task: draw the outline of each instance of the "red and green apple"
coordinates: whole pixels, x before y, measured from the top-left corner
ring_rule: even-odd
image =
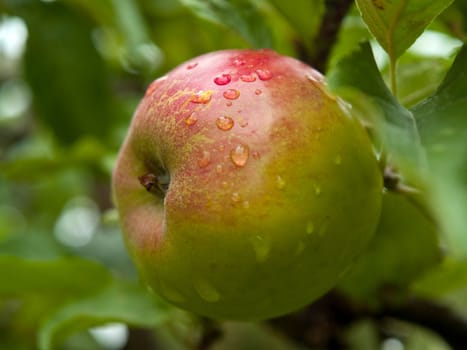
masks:
[[[375,231],[381,210],[382,176],[371,142],[364,128],[349,112],[350,107],[329,92],[321,74],[298,60],[280,55],[270,50],[226,50],[206,54],[184,63],[150,84],[134,116],[113,175],[113,190],[127,245],[142,276],[152,289],[173,304],[190,311],[216,319],[257,320],[285,314],[308,304],[332,288],[366,246]]]

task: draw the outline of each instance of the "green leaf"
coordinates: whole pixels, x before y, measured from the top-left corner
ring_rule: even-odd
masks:
[[[155,45],[150,36],[148,23],[142,13],[139,3],[132,0],[102,0],[98,1],[88,0],[64,0],[74,7],[79,7],[88,13],[101,26],[101,30],[100,34],[107,36],[104,40],[108,40],[111,35],[115,46],[111,46],[108,42],[104,45],[102,41],[99,44],[107,47],[99,47],[106,57],[118,58],[125,66],[128,70],[146,73],[151,76],[155,69],[159,68],[163,60],[162,53],[159,47]]]
[[[204,19],[227,27],[237,32],[251,45],[256,48],[261,48],[272,47],[272,35],[265,19],[257,5],[255,5],[255,1],[249,0],[235,0],[231,1],[223,0],[180,0],[183,4],[199,17]]]
[[[328,82],[331,88],[354,105],[368,104],[373,107],[368,110],[377,111],[371,115],[362,116],[365,122],[369,123],[383,143],[385,150],[398,168],[406,177],[410,179],[418,177],[420,169],[424,166],[424,155],[420,143],[417,128],[412,113],[400,105],[388,89],[377,67],[369,43],[364,43],[354,52],[337,63],[328,74]]]
[[[125,58],[130,68],[135,68],[139,70],[143,69],[150,73],[159,67],[162,62],[162,52],[150,39],[149,33],[146,22],[140,10],[138,3],[132,0],[111,0],[115,14],[116,26],[124,38],[126,46]]]
[[[31,182],[58,174],[63,171],[80,167],[92,168],[107,171],[110,175],[110,170],[106,169],[105,162],[113,155],[105,146],[95,139],[82,137],[78,141],[68,148],[58,147],[54,147],[41,151],[32,149],[14,154],[11,158],[1,163],[1,167],[0,176],[12,181],[21,182]]]
[[[408,48],[414,43],[417,38],[432,21],[445,9],[451,4],[453,0],[355,0],[365,22],[382,47],[386,50],[392,61],[394,61]]]
[[[44,123],[50,127],[58,140],[64,143],[71,143],[84,134],[100,137],[107,136],[113,121],[113,114],[111,110],[111,95],[106,66],[94,47],[91,36],[94,25],[85,17],[79,16],[79,13],[68,8],[61,3],[53,3],[43,4],[38,2],[19,8],[19,13],[24,16],[28,26],[29,35],[25,57],[25,68],[28,80],[34,95],[33,105]]]
[[[279,0],[269,0],[270,3],[278,10],[291,26],[300,36],[305,44],[311,42],[317,33],[321,20],[322,15],[324,11],[324,0],[301,0],[290,2]]]
[[[446,77],[434,95],[413,108],[413,112],[419,126],[421,138],[427,153],[429,171],[427,175],[427,190],[430,197],[432,209],[436,216],[446,237],[448,246],[451,253],[463,258],[467,257],[467,191],[467,120],[466,116],[467,104],[467,46],[463,45]]]
[[[407,53],[399,59],[397,69],[397,74],[398,98],[401,104],[405,106],[411,107],[430,96],[435,92],[453,61],[444,58],[419,56],[414,54]],[[389,81],[389,73],[387,79]]]
[[[101,265],[89,260],[64,256],[62,251],[43,235],[30,234],[14,237],[0,245],[0,273],[3,281],[0,285],[0,315],[7,311],[7,319],[11,318],[12,322],[5,323],[6,330],[15,338],[33,332],[44,317],[63,303],[79,298],[83,298],[98,292],[109,284],[112,277],[110,272]],[[3,307],[9,304],[17,305],[13,310],[9,311]],[[30,337],[27,342],[31,342]]]
[[[354,14],[352,10],[344,19],[339,31],[338,40],[333,46],[328,67],[329,70],[344,57],[349,55],[358,47],[361,42],[370,40],[372,35],[368,32],[366,24],[363,21],[360,15]]]
[[[366,250],[340,284],[340,288],[352,296],[361,300],[378,297],[379,293],[383,292],[384,287],[395,287],[404,288],[429,268],[439,263],[441,255],[435,223],[405,196],[389,192],[384,195],[383,200],[382,214],[375,236]]]
[[[133,326],[146,327],[152,327],[156,326],[167,319],[168,314],[168,308],[154,298],[144,289],[138,286],[120,281],[116,281],[100,293],[88,298],[77,300],[59,309],[49,317],[43,324],[39,331],[39,349],[44,350],[53,349],[55,345],[59,344],[72,334],[89,328],[94,326],[112,322],[122,322]]]
[[[110,272],[100,265],[91,261],[77,258],[61,258],[50,260],[27,259],[11,255],[2,255],[0,257],[0,273],[2,280],[8,283],[0,283],[0,297],[20,297],[30,295],[39,295],[46,299],[53,300],[57,303],[61,300],[67,299],[77,295],[83,295],[88,294],[104,286],[110,281]]]
[[[0,247],[0,257],[3,255],[7,255],[38,260],[59,258],[65,255],[65,252],[61,246],[53,239],[51,235],[41,234],[16,234],[1,242]]]
[[[435,268],[413,284],[411,288],[415,293],[428,297],[434,298],[438,298],[448,294],[457,290],[465,289],[467,286],[467,260],[457,260],[450,258],[448,258],[439,266]]]

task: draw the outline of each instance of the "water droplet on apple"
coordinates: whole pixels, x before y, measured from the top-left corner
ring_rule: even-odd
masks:
[[[211,156],[210,152],[206,151],[203,151],[201,156],[198,160],[198,165],[200,168],[204,168],[208,166],[210,164],[211,160]]]
[[[237,57],[238,58],[234,58],[232,62],[233,65],[238,67],[244,65],[246,63],[245,60],[242,59]]]
[[[225,149],[225,145],[224,144],[220,144],[218,147],[219,151],[223,152]]]
[[[243,207],[243,208],[247,209],[251,206],[250,205],[249,201],[243,201],[242,205]]]
[[[263,236],[259,235],[256,235],[250,239],[251,244],[252,243],[256,258],[257,261],[261,263],[266,261],[269,255],[270,249],[270,243],[269,239]]]
[[[241,167],[245,166],[248,160],[249,156],[249,147],[246,145],[242,144],[238,144],[235,148],[231,150],[230,155],[231,160],[236,166]]]
[[[241,198],[240,197],[239,193],[238,192],[234,192],[233,194],[232,192],[231,198],[232,202],[237,203],[239,202]]]
[[[310,74],[307,74],[306,77],[309,81],[325,95],[330,99],[334,101],[337,101],[337,97],[328,90],[325,83],[323,78],[316,77]]]
[[[195,112],[192,112],[185,120],[185,124],[189,126],[196,124],[197,120],[198,120],[197,115]]]
[[[192,63],[188,65],[187,65],[186,69],[189,70],[193,69],[194,68],[198,65],[198,62],[193,62],[195,63]]]
[[[231,101],[227,101],[226,104],[227,107],[231,107],[232,106],[232,102]]]
[[[237,99],[240,95],[240,92],[238,90],[234,89],[226,89],[228,90],[224,91],[223,95],[226,99],[233,100]]]
[[[322,236],[327,232],[328,228],[328,224],[326,222],[322,224],[318,232],[318,235],[321,236]]]
[[[262,157],[261,156],[259,152],[256,151],[252,153],[252,155],[253,159],[258,160]]]
[[[256,95],[260,95],[262,92],[262,90],[260,89],[256,89],[255,92]]]
[[[279,175],[276,178],[276,185],[278,189],[283,189],[285,187],[286,183],[284,179]]]
[[[321,194],[321,187],[317,184],[316,183],[313,185],[315,194],[318,196]]]
[[[244,82],[252,82],[256,81],[256,77],[255,75],[251,73],[252,74],[244,74],[240,76],[240,80],[242,80]]]
[[[340,154],[336,155],[336,156],[334,160],[334,162],[336,165],[340,165],[342,161]]]
[[[222,164],[217,164],[216,167],[216,172],[217,174],[221,174],[222,173],[224,169]]]
[[[308,221],[306,225],[306,233],[308,234],[312,234],[314,231],[314,225],[312,221]]]
[[[231,81],[231,76],[228,74],[223,74],[214,78],[214,83],[218,85],[226,85],[230,83]]]
[[[216,124],[219,129],[225,131],[227,131],[233,128],[234,124],[234,120],[231,117],[227,116],[221,116],[216,119]]]
[[[193,283],[195,289],[199,296],[204,300],[212,303],[216,302],[220,300],[220,295],[218,290],[208,281],[204,279],[196,279]]]
[[[266,81],[271,79],[273,75],[272,74],[269,70],[265,69],[257,69],[256,72],[257,75],[260,80]]]
[[[242,117],[241,116],[238,120],[238,122],[239,126],[243,128],[247,126],[248,126],[248,121],[246,120]]]
[[[347,266],[340,272],[339,271],[338,278],[339,279],[340,279],[348,273],[352,269],[352,265],[351,264]]]
[[[180,293],[172,287],[170,286],[165,282],[161,281],[160,288],[161,294],[169,301],[175,303],[182,303],[186,301],[185,297]]]
[[[317,82],[322,82],[324,79],[323,75],[314,69],[309,72],[311,73],[308,73],[305,75],[308,80],[311,80]]]
[[[298,255],[302,254],[305,248],[305,244],[301,241],[299,241],[296,248],[295,253],[297,255]]]
[[[211,99],[212,91],[208,90],[206,91],[200,90],[191,96],[190,102],[198,104],[207,104]]]

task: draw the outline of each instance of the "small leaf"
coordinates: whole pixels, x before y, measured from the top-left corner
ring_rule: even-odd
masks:
[[[432,208],[447,239],[447,243],[452,253],[463,258],[467,257],[467,196],[467,119],[465,114],[467,109],[467,46],[464,45],[458,54],[444,81],[433,96],[425,100],[413,108],[413,112],[419,126],[423,144],[427,151],[428,165],[429,169],[426,180]]]
[[[236,0],[232,1],[222,0],[180,0],[183,4],[199,17],[207,20],[227,27],[237,32],[251,45],[256,48],[261,48],[272,47],[272,34],[263,15],[253,0]]]
[[[434,222],[424,214],[421,210],[402,195],[389,192],[384,195],[381,219],[373,239],[368,247],[340,284],[340,288],[352,296],[361,300],[367,300],[378,296],[386,286],[404,288],[429,268],[439,263],[441,257],[436,226]]]
[[[414,43],[417,38],[432,21],[445,9],[451,4],[453,0],[356,0],[357,5],[369,29],[394,62],[402,53]]]
[[[419,172],[424,165],[424,155],[420,143],[417,128],[412,113],[400,105],[388,89],[381,76],[376,64],[369,43],[364,43],[354,52],[337,63],[328,75],[328,81],[332,89],[339,93],[351,103],[357,105],[368,102],[378,108],[381,116],[377,115],[366,116],[365,122],[370,123],[377,135],[382,141],[387,153],[391,156],[392,160],[401,172],[410,179],[420,176]]]
[[[438,87],[439,83],[444,77],[452,62],[452,61],[444,58],[419,56],[414,54],[405,54],[398,62],[397,76],[398,96],[400,103],[406,106],[411,107],[433,94]]]
[[[119,322],[126,323],[133,326],[146,327],[153,327],[164,321],[168,315],[168,311],[167,307],[160,303],[144,289],[136,285],[120,281],[116,281],[100,293],[88,298],[77,300],[60,308],[56,312],[49,316],[42,326],[39,331],[39,349],[44,350],[52,349],[74,333],[99,325],[112,322]]]

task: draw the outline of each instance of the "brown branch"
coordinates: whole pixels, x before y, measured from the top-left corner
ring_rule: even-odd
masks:
[[[297,49],[300,59],[306,62],[318,70],[322,72],[326,71],[329,56],[333,47],[337,41],[340,27],[354,0],[325,0],[325,10],[319,30],[311,46],[306,43],[297,43]],[[307,49],[309,47],[312,49]]]

